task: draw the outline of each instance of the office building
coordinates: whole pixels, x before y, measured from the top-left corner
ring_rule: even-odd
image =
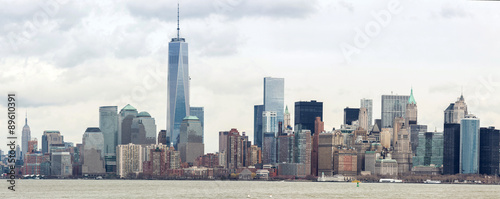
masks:
[[[277,156],[278,154],[277,162],[280,163],[293,163],[294,159],[293,157],[294,153],[294,141],[295,139],[294,134],[289,134],[285,135],[281,135],[277,138],[278,146],[278,151]]]
[[[71,156],[69,152],[52,152],[50,156],[50,172],[52,176],[63,177],[67,177],[72,175],[72,167]]]
[[[336,150],[334,153],[333,157],[334,171],[335,174],[339,174],[347,176],[356,176],[357,174],[357,152],[354,150]]]
[[[38,152],[38,142],[36,138],[35,139],[28,141],[28,150],[26,154]]]
[[[467,106],[464,99],[463,94],[457,99],[456,103],[452,103],[445,109],[444,114],[444,123],[460,123],[461,119],[465,117],[468,113]]]
[[[262,121],[263,117],[262,117],[264,110],[264,105],[255,105],[254,108],[254,144],[261,148],[262,148],[262,140],[263,136],[262,131]]]
[[[143,171],[143,163],[146,159],[144,146],[130,143],[125,145],[118,145],[116,150],[117,174],[120,178],[134,177]]]
[[[381,100],[382,100],[381,119],[381,128],[393,128],[394,120],[394,118],[399,117],[405,117],[406,107],[406,105],[409,99],[409,96],[403,95],[382,95]]]
[[[411,125],[416,125],[417,123],[417,118],[418,114],[417,109],[417,104],[414,98],[413,93],[413,89],[411,89],[411,93],[406,106],[405,119],[405,126],[408,127]]]
[[[106,174],[105,165],[105,143],[103,134],[99,128],[95,127],[89,127],[85,132],[82,139],[83,149],[83,157],[82,174],[85,176],[97,176]]]
[[[371,130],[371,128],[373,125],[373,100],[371,99],[366,99],[364,98],[360,100],[360,108],[366,108],[367,115],[368,119],[368,129],[365,130]]]
[[[251,145],[248,149],[247,154],[246,163],[245,165],[249,166],[253,166],[257,164],[261,164],[262,162],[262,158],[261,160],[262,155],[262,151],[261,150],[258,146],[255,145]]]
[[[25,154],[27,154],[29,150],[28,149],[29,144],[28,143],[31,139],[31,133],[30,128],[27,123],[27,116],[26,114],[25,123],[25,124],[22,130],[22,142],[21,159],[25,160],[24,159]]]
[[[473,115],[470,114],[465,116],[465,118],[461,119],[460,128],[460,159],[459,168],[460,173],[465,174],[479,174],[479,141],[480,120]]]
[[[196,116],[199,120],[201,124],[202,129],[202,133],[204,136],[204,107],[190,107],[190,116]],[[202,141],[204,142],[204,137]]]
[[[311,169],[311,158],[312,146],[311,134],[310,130],[300,130],[302,131],[296,133],[295,136],[295,148],[294,146],[295,153],[294,155],[295,163],[300,163],[305,164],[306,175],[310,175]]]
[[[132,143],[132,125],[133,119],[137,117],[138,111],[134,107],[129,104],[128,103],[125,107],[120,110],[118,122],[118,145],[125,145],[131,143]]]
[[[500,130],[496,129],[493,127],[489,127],[487,128],[480,128],[480,149],[479,156],[480,154],[479,163],[479,173],[487,175],[496,175],[500,172],[499,168],[500,160],[499,161],[500,151],[499,147],[500,141]]]
[[[312,139],[312,145],[311,164],[311,175],[316,176],[318,176],[318,170],[319,150],[319,134],[323,132],[324,132],[324,122],[322,122],[320,117],[316,117],[315,124],[314,133]]]
[[[369,127],[368,120],[368,116],[367,109],[365,108],[360,108],[358,122],[359,120],[359,127],[360,127],[367,131],[370,130]]]
[[[163,144],[169,146],[170,144],[170,142],[166,140],[168,139],[167,135],[166,130],[160,130],[158,134],[158,144]]]
[[[299,132],[302,130],[310,130],[310,132],[314,132],[314,122],[316,119],[316,117],[320,117],[323,122],[323,102],[318,102],[315,100],[309,101],[311,102],[303,101],[295,102],[295,113],[294,118],[295,132]]]
[[[188,52],[188,43],[186,43],[184,38],[180,38],[179,33],[179,24],[178,22],[177,34],[177,38],[172,38],[169,43],[167,89],[167,132],[176,150],[179,139],[180,128],[183,118],[190,115],[190,87],[189,82],[190,78],[189,75]]]
[[[291,118],[290,114],[288,110],[288,106],[286,106],[284,115],[284,119],[283,128],[286,129],[292,129]]]
[[[51,149],[54,144],[62,144],[64,143],[63,138],[59,131],[51,131],[47,130],[43,132],[42,139],[42,152],[43,154],[52,152],[51,151]]]
[[[359,117],[360,109],[358,108],[352,108],[346,107],[344,110],[344,125],[352,125],[354,121],[358,121]]]
[[[235,172],[237,168],[242,168],[245,163],[244,159],[246,155],[248,146],[248,137],[243,133],[241,136],[237,129],[232,129],[229,131],[223,131],[219,132],[219,164],[225,168],[230,172]]]
[[[200,156],[204,155],[203,130],[202,131],[201,121],[195,116],[188,116],[183,119],[181,124],[179,145],[178,146],[181,157],[182,162],[186,162],[190,164],[194,165],[196,158],[200,157]]]
[[[276,123],[285,121],[284,120],[284,78],[265,77],[264,80],[264,111],[269,111],[276,112],[277,116],[277,121]]]
[[[263,141],[262,146],[263,144],[262,151],[262,163],[265,164],[272,164],[277,163],[276,144],[276,138],[274,133],[270,132],[264,132],[263,135]]]
[[[139,112],[136,117],[132,119],[131,128],[131,143],[136,144],[156,144],[156,128],[155,119],[151,117],[151,115],[147,112]]]
[[[450,123],[444,123],[444,129],[443,136],[444,134],[443,153],[443,174],[453,175],[459,173],[460,173],[459,167],[460,153],[460,124]]]
[[[118,139],[118,121],[117,106],[101,106],[99,109],[99,128],[101,131],[104,137],[104,152],[105,154],[109,153],[114,155],[116,152],[116,148],[117,144],[116,142]]]
[[[416,148],[415,155],[413,158],[413,166],[428,166],[432,165],[436,167],[441,167],[443,164],[443,145],[444,139],[443,132],[420,132],[418,135],[418,147]]]
[[[417,150],[417,148],[420,142],[419,139],[419,134],[422,133],[426,133],[427,131],[427,125],[420,125],[414,124],[409,126],[411,142],[411,144],[413,155]]]

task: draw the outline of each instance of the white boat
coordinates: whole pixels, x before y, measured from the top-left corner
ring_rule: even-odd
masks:
[[[319,182],[346,182],[348,177],[347,178],[342,175],[338,174],[333,176],[325,176],[324,173],[323,171],[321,177],[320,177],[316,180]]]
[[[384,183],[401,183],[404,181],[397,179],[380,179],[379,182]]]
[[[435,180],[426,179],[428,180],[424,181],[425,184],[441,184],[441,181]]]

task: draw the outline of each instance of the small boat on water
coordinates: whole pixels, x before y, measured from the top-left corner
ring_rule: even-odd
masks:
[[[401,183],[404,181],[397,179],[380,179],[379,182],[384,183]]]
[[[441,184],[441,181],[435,180],[426,179],[428,180],[424,181],[425,184]]]

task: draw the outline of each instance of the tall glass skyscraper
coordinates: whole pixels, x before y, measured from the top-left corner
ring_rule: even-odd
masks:
[[[373,110],[373,100],[371,99],[366,99],[364,98],[360,100],[360,108],[366,108],[367,110],[368,122],[368,126],[370,128],[366,130],[371,130],[371,128],[373,124],[372,120]]]
[[[408,100],[410,96],[398,95],[382,95],[382,107],[381,112],[382,128],[393,128],[394,120],[394,118],[398,117],[402,117],[405,118],[406,107]]]
[[[116,149],[118,138],[118,121],[117,106],[101,106],[99,109],[99,128],[102,132],[104,139],[104,147],[103,151],[105,154],[109,153],[113,154],[116,153]]]
[[[180,128],[183,118],[190,115],[189,94],[189,79],[188,56],[188,43],[186,43],[184,38],[179,38],[179,22],[178,24],[177,33],[177,38],[172,38],[171,42],[169,42],[168,68],[167,87],[167,132],[170,136],[171,141],[176,149],[179,139]]]
[[[316,118],[316,117],[320,117],[323,122],[323,102],[318,102],[314,100],[309,101],[311,102],[303,101],[295,102],[295,110],[294,121],[295,127],[294,131],[297,132],[301,132],[299,131],[304,130],[306,129],[311,131],[309,132],[314,132],[314,126]]]
[[[264,80],[264,111],[272,111],[276,112],[277,116],[277,123],[279,122],[283,122],[284,120],[284,78],[279,78],[265,77]]]
[[[196,116],[199,120],[201,124],[202,130],[202,134],[204,134],[204,107],[190,107],[190,116]],[[204,139],[202,136],[202,141],[204,141]]]
[[[475,174],[479,173],[479,146],[480,124],[480,120],[473,115],[467,115],[461,120],[460,129],[460,161],[459,165],[460,173],[467,174]]]
[[[264,110],[264,105],[255,105],[254,108],[254,144],[261,148],[262,148],[262,142],[263,136],[262,129],[262,121],[263,117],[262,117]]]

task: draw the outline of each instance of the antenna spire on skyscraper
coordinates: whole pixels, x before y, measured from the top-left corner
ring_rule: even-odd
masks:
[[[179,36],[179,30],[180,32],[179,23],[179,2],[178,4],[178,8],[177,19],[178,17],[177,22],[177,39],[178,41],[180,37]]]

